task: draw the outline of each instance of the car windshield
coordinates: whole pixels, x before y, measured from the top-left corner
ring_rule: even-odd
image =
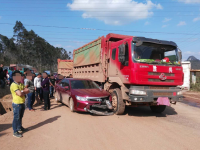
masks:
[[[71,80],[71,88],[74,89],[98,89],[99,87],[97,84],[90,80]]]
[[[133,43],[133,61],[137,62],[153,64],[161,64],[176,65],[180,65],[180,61],[178,57],[178,51],[176,47],[168,45],[164,45],[151,43],[143,43],[142,45],[138,46],[137,47],[135,43]]]

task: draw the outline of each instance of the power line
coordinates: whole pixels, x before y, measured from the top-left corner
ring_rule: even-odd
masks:
[[[88,43],[86,41],[92,41],[95,39],[86,39],[72,38],[44,38],[46,39],[42,38],[46,41],[55,42],[65,42],[66,41],[76,43]],[[41,41],[43,40],[37,39],[33,39],[33,41]],[[190,41],[194,43],[195,42],[195,43],[200,39],[199,37],[197,41],[192,41]],[[59,41],[61,40],[57,41],[55,40],[60,39],[65,41]],[[179,42],[181,41],[174,40],[172,41]],[[80,41],[75,41],[77,40],[82,40]],[[73,39],[74,40],[69,40],[69,39]],[[11,38],[13,37],[8,37]],[[83,41],[84,39],[85,41]]]
[[[115,3],[111,2],[104,2],[102,3],[102,0],[101,1],[101,2],[95,2],[95,0],[92,1],[94,2],[88,3],[84,3],[89,1],[85,0],[86,1],[83,0],[82,1],[82,3],[80,2],[73,2],[69,4],[91,4],[91,3],[94,4],[128,4],[124,2],[119,2]],[[14,1],[0,2],[3,3],[9,3],[18,2],[16,3],[21,2],[26,2],[28,1],[18,0],[20,1],[16,0]],[[56,4],[58,2],[58,4],[63,4],[70,3],[68,2],[62,2],[62,3],[58,0],[56,0],[57,2],[52,4]],[[178,2],[162,2],[160,3],[154,3],[154,4],[169,3],[174,3],[181,4]],[[46,1],[40,1],[42,0],[38,1],[32,1],[31,3],[37,3],[40,2],[38,3],[42,2],[42,3]],[[49,1],[44,4],[51,4],[53,3],[48,3],[52,1],[48,0]],[[29,0],[28,3],[30,3],[30,2]],[[141,1],[140,3],[142,3]],[[144,2],[143,4],[145,4]]]
[[[36,39],[33,41],[41,41],[54,42],[66,42],[79,43],[86,43],[88,42],[78,41],[68,40],[60,41],[50,40],[42,39],[44,40]]]
[[[41,25],[34,25],[24,24],[22,25],[29,26],[34,26],[45,27],[54,28],[58,28],[73,29],[88,30],[93,30],[98,31],[96,30],[101,31],[109,31],[109,32],[113,31],[130,32],[145,33],[149,33],[150,34],[154,33],[161,34],[174,34],[189,35],[195,35],[197,34],[186,33],[182,33],[166,32],[156,32],[140,31],[135,31],[131,30],[133,31],[129,30],[131,31],[125,30],[119,30],[105,29],[101,29],[95,28],[97,29],[93,28],[87,28],[71,27],[57,26]],[[9,25],[14,25],[16,24],[8,23],[0,23],[0,24]]]
[[[82,16],[81,15],[75,16],[70,15],[66,16],[51,16],[45,15],[41,16],[37,15],[32,16],[28,15],[19,15],[21,16],[17,15],[4,15],[2,16],[13,17],[42,17],[46,18],[47,17],[52,17],[50,18],[55,17],[64,17],[69,18],[73,18],[77,17],[75,18],[81,17],[82,19]],[[123,15],[121,16],[92,16],[87,18],[98,17],[110,17],[119,18],[123,17],[121,18],[128,17],[151,17],[151,16],[145,15],[126,15],[128,16]],[[176,15],[174,16],[183,17],[183,16],[186,17],[197,16],[195,15]],[[168,17],[168,15],[163,16],[165,15],[160,16],[162,15],[158,16],[153,16],[154,17]]]
[[[25,7],[17,7],[19,6],[15,7],[9,7],[11,6],[7,7],[8,8],[50,8],[63,9],[70,8],[65,6],[63,7],[53,7],[55,6],[51,7],[47,7],[49,6],[43,7],[27,7],[29,6]],[[196,5],[194,6],[177,6],[173,5],[171,6],[165,6],[165,8],[171,7],[169,8],[174,7],[176,8],[177,7],[179,8],[182,7],[184,8],[185,7],[189,8],[198,7],[200,7]],[[88,7],[89,8],[83,7],[76,7],[76,9],[104,9],[102,10],[107,9],[112,9],[110,8],[101,7],[103,8],[100,7],[98,8],[94,8]],[[134,7],[135,8],[148,8],[145,6],[136,6],[138,7]],[[126,8],[129,9],[133,9],[133,7],[125,7],[120,7],[120,9]],[[2,8],[6,8],[5,6]]]
[[[188,38],[185,39],[179,42],[180,43],[182,44],[178,44],[182,46],[180,47],[187,47],[192,44],[194,44],[194,42],[198,42],[199,44],[198,39],[196,36],[200,34],[200,32],[196,32],[196,34],[188,37]],[[196,24],[196,26],[192,28],[190,27],[192,30],[190,31],[196,31],[198,30],[195,30],[199,28],[199,24]],[[195,41],[190,41],[193,40]],[[197,38],[194,38],[195,37]]]
[[[129,11],[119,11],[113,10],[115,11],[110,10],[106,11],[93,11],[95,10],[89,11],[87,9],[87,12],[131,12]],[[1,8],[1,11],[10,11],[8,12],[12,11],[23,11],[21,12],[28,11],[36,11],[34,10],[29,10],[31,9],[25,10],[24,9],[22,10],[21,9],[19,10],[8,9],[4,10],[6,9],[2,10]],[[39,12],[71,12],[75,10],[71,10],[59,11],[54,11],[50,10],[52,11],[46,11],[42,10]],[[173,12],[171,13],[176,12],[192,12],[190,11],[152,11],[155,12],[169,12],[167,13]],[[135,11],[130,11],[133,12],[147,12],[145,11],[139,11],[141,10],[137,11],[133,10]],[[198,11],[191,11],[194,12],[200,12]],[[78,9],[77,11],[79,11]]]
[[[45,37],[45,40],[50,39],[59,39],[66,40],[70,39],[75,40],[83,40],[88,41],[92,41],[95,39],[89,39],[75,38],[61,38],[49,37]],[[177,40],[175,40],[173,41],[180,42],[182,41],[177,41],[180,39],[183,39],[181,38],[176,38],[174,39],[179,39]],[[195,38],[198,40],[200,40],[200,38]],[[171,41],[173,38],[170,38]],[[195,41],[190,41],[193,42],[197,42]],[[10,38],[12,38],[11,36]]]
[[[61,2],[57,0],[56,0],[57,2],[55,3],[54,1],[53,3],[50,1],[47,2],[43,1],[39,0],[41,1],[31,1],[33,2],[27,1],[18,1],[14,0],[16,1],[4,2],[0,2],[3,3],[12,3],[14,2],[19,3],[24,2],[22,3],[26,2],[31,3],[48,4],[74,4],[72,5],[77,4],[126,4],[126,5],[131,3],[119,2],[115,3],[111,2],[104,2],[100,1],[102,2],[98,2],[96,1],[95,3],[95,0],[93,0],[93,2],[88,3],[84,3],[89,1],[86,0],[85,2],[84,0],[81,2],[71,2],[73,3],[67,2]],[[158,3],[153,3],[156,4],[180,4],[180,2],[160,2]],[[142,2],[139,3],[146,4],[146,1]]]
[[[49,3],[39,2],[35,3],[31,2],[31,4],[70,4],[75,5],[84,4],[88,5],[95,4],[101,4],[99,5],[103,4],[102,5],[108,4],[113,5],[120,5],[118,4],[122,5],[125,4],[123,5],[128,5],[133,3],[118,3],[120,2],[116,3],[61,3],[59,2],[55,3],[51,3],[47,2]],[[2,3],[9,4],[10,3],[14,3],[12,2],[0,2]],[[156,4],[163,4],[161,3],[153,3]],[[18,1],[18,2],[14,1],[17,3],[21,3]],[[147,3],[141,3],[145,5]],[[173,3],[167,3],[170,4],[175,4]],[[23,4],[25,2],[24,0]],[[175,3],[178,4],[180,3]],[[30,3],[29,1],[28,3]]]
[[[49,36],[47,35],[62,35],[60,36],[64,35],[62,36],[68,36],[68,35],[72,36],[72,35],[76,36],[80,35],[78,36],[85,36],[83,37],[90,36],[102,36],[105,34],[99,33],[100,34],[96,33],[98,34],[87,35],[92,33],[80,32],[55,32],[54,34],[50,33],[50,34],[44,32],[53,32],[51,31],[35,31],[34,30],[35,34],[39,35],[40,34]],[[187,37],[183,38],[185,37],[180,38],[176,37],[178,38],[174,37],[168,37],[166,38],[175,39],[184,39],[182,40],[187,39],[189,38]],[[3,32],[0,31],[0,34],[5,34],[12,33],[14,32],[5,32],[7,33]],[[35,33],[37,32],[41,32],[39,34]],[[200,37],[196,38],[199,39],[200,39]],[[91,40],[93,39],[89,39],[87,40]],[[155,34],[157,34],[156,32]],[[194,35],[196,35],[195,33]],[[200,35],[199,33],[198,35]],[[68,34],[69,33],[71,34]]]

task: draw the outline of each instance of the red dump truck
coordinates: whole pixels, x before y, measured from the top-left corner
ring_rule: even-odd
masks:
[[[57,66],[58,70],[58,74],[60,74],[64,76],[68,76],[73,73],[73,60],[63,60],[59,59],[57,60],[58,64],[58,68]]]
[[[182,98],[181,88],[176,87],[183,84],[183,70],[181,64],[182,55],[176,44],[171,41],[166,41],[142,37],[138,37],[115,34],[110,33],[105,37],[103,36],[73,51],[73,74],[74,78],[87,78],[91,79],[100,85],[107,91],[109,91],[112,95],[112,104],[115,114],[119,115],[124,113],[126,105],[131,106],[139,106],[141,105],[150,106],[152,111],[160,113],[164,111],[167,105],[174,104]]]

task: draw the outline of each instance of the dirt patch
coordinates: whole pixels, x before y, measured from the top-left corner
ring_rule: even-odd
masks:
[[[10,90],[8,86],[7,85],[4,89],[0,89],[1,90],[0,93],[0,115],[4,114],[10,111],[12,111],[12,95],[10,94]]]
[[[10,94],[10,90],[9,86],[6,86],[4,89],[0,88],[0,99],[1,99],[5,96],[9,94]]]
[[[195,92],[187,91],[189,92],[184,92],[183,95],[185,97],[191,97],[195,99],[197,98],[198,100],[200,96],[200,92]],[[200,101],[200,100],[199,99],[199,101]]]
[[[191,106],[200,108],[200,92],[195,92],[187,91],[189,92],[184,92],[183,95],[184,97],[182,101],[180,102],[187,104]]]
[[[12,111],[12,98],[11,94],[7,96],[7,99],[1,99],[0,102],[0,113],[1,115],[6,113],[10,111]],[[8,98],[9,96],[9,100]]]

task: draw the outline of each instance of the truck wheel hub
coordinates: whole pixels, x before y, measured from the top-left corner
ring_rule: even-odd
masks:
[[[117,98],[115,94],[112,98],[112,105],[114,110],[118,109],[117,108]]]

